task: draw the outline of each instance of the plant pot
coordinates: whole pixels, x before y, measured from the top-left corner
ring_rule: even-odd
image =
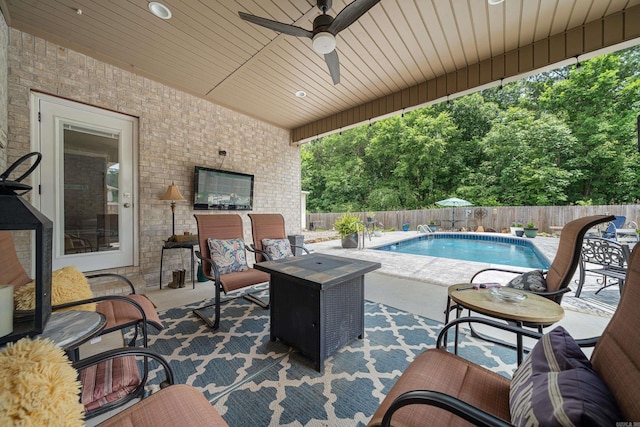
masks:
[[[358,235],[357,233],[353,233],[353,234],[345,236],[342,237],[341,242],[342,248],[357,248],[358,246]]]
[[[537,228],[524,228],[524,233],[527,238],[535,238],[537,234],[538,230]]]
[[[517,236],[516,232],[519,230],[519,231],[523,231],[523,228],[521,227],[512,227],[514,226],[510,227],[510,231],[512,235]],[[518,237],[522,237],[522,233],[521,235]]]
[[[409,229],[409,225],[403,224],[402,226],[402,230],[404,231],[408,231]]]
[[[428,227],[431,232],[435,232],[437,229],[437,225],[428,225]]]
[[[374,236],[379,237],[383,236],[382,235],[382,230],[374,230]]]
[[[523,237],[524,234],[524,230],[515,230],[515,235],[518,237]]]

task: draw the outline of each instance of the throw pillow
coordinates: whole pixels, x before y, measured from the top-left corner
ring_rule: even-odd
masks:
[[[246,258],[245,247],[243,239],[214,239],[210,238],[208,241],[211,259],[216,263],[220,275],[236,272],[240,272],[248,270],[248,266]],[[215,275],[212,267],[211,271],[211,275]]]
[[[564,328],[558,327],[542,337],[534,347],[527,358],[514,373],[510,387],[510,398],[511,421],[515,426],[533,425],[556,426],[583,425],[595,426],[606,425],[615,425],[622,417],[611,392],[593,369],[591,364],[577,344]]]
[[[93,298],[93,294],[88,283],[87,279],[84,274],[71,265],[52,272],[52,278],[51,301],[53,306],[61,304],[80,300]],[[35,280],[14,290],[14,305],[16,310],[35,310]],[[95,311],[96,307],[96,302],[82,305],[75,306],[61,310],[78,310]]]
[[[81,384],[78,380],[76,371],[63,351],[48,340],[24,338],[14,343],[9,343],[0,353],[0,425],[7,426],[19,425],[24,426],[83,426],[83,407],[79,400]]]
[[[511,280],[506,286],[513,288],[527,291],[542,292],[546,291],[547,289],[546,281],[541,270],[534,270],[522,274]]]
[[[262,246],[263,250],[267,253],[271,260],[275,260],[288,257],[293,256],[293,254],[290,243],[288,239],[262,239]]]

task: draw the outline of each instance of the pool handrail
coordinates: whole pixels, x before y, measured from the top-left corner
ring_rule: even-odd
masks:
[[[423,234],[424,233],[431,233],[433,232],[429,226],[425,224],[421,224],[417,226],[417,233],[420,233],[422,229]]]

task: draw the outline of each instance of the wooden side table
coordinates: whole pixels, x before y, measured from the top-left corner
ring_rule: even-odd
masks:
[[[485,315],[516,323],[520,328],[525,324],[538,327],[541,332],[542,327],[555,323],[564,317],[564,310],[560,305],[549,299],[529,292],[508,288],[509,290],[527,296],[524,300],[516,303],[499,300],[490,294],[490,289],[469,289],[470,284],[457,284],[449,287],[446,315],[446,323],[449,323],[449,314],[452,301],[458,304],[457,317],[460,318],[460,314],[463,308]],[[516,346],[518,357],[518,364],[522,363],[523,355],[522,335],[518,333]],[[458,329],[456,325],[456,334],[455,351],[457,354],[457,345]]]

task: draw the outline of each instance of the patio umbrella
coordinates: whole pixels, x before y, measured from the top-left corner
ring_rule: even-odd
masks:
[[[454,207],[467,206],[474,206],[471,202],[461,199],[453,197],[455,198],[450,198],[436,202],[436,204],[443,206],[451,207],[456,208]],[[452,231],[455,226],[455,209],[452,209]]]

